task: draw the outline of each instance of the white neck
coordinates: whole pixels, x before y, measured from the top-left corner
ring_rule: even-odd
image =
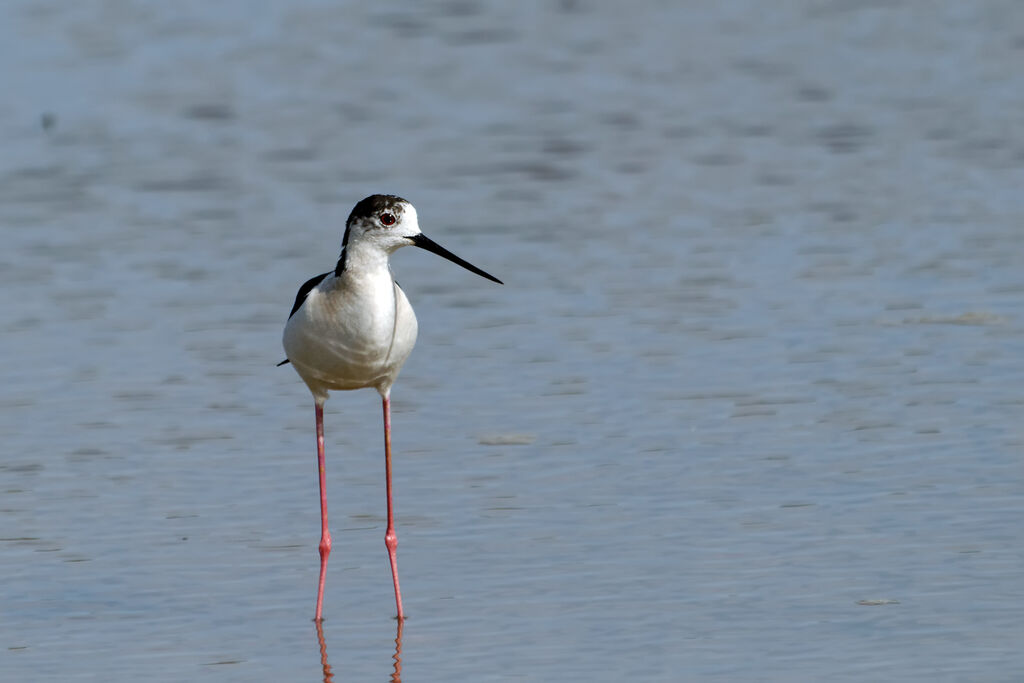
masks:
[[[363,242],[346,245],[345,266],[345,272],[358,276],[376,271],[388,269],[389,259],[389,254],[378,246]]]

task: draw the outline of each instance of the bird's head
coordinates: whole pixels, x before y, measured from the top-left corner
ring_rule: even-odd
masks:
[[[414,237],[421,234],[416,211],[412,204],[403,198],[392,195],[372,195],[362,200],[355,205],[348,218],[342,246],[359,243],[368,243],[390,253],[403,246],[409,245]]]
[[[411,203],[400,197],[392,195],[371,195],[356,204],[349,216],[342,244],[343,248],[358,244],[376,247],[389,254],[401,247],[411,245],[416,246],[441,256],[484,278],[503,284],[500,280],[458,257],[424,235],[420,229],[416,210]]]

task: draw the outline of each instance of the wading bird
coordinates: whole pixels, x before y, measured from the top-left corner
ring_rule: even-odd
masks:
[[[322,528],[319,550],[321,557],[315,619],[321,622],[325,573],[331,546],[326,503],[323,407],[330,391],[375,388],[381,396],[383,408],[387,518],[385,540],[392,572],[398,620],[404,619],[396,560],[397,539],[393,519],[391,467],[390,390],[417,337],[417,319],[407,298],[392,276],[388,256],[403,246],[412,245],[433,252],[489,280],[502,284],[498,279],[458,257],[425,236],[419,228],[416,210],[408,201],[393,195],[373,195],[357,203],[348,217],[340,255],[334,270],[311,278],[300,287],[282,336],[287,359],[278,365],[290,362],[314,396]]]

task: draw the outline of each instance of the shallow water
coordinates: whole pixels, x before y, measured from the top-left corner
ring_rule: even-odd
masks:
[[[0,413],[0,670],[3,680],[323,680],[325,667],[312,618],[319,532],[312,401],[291,368],[278,368],[281,329],[299,283],[333,265],[348,209],[367,193],[395,192],[415,201],[426,234],[507,282],[500,288],[422,251],[402,250],[393,265],[420,318],[420,340],[393,393],[399,557],[406,611],[399,663],[405,680],[929,680],[1011,681],[1022,668],[1024,295],[1024,13],[1016,3],[795,2],[780,8],[743,0],[681,10],[662,3],[406,2],[384,10],[343,2],[154,4],[95,0],[78,3],[11,1],[0,6],[0,225],[3,229]],[[368,391],[335,395],[327,405],[328,482],[334,543],[325,596],[324,653],[335,680],[387,680],[395,671],[396,625],[383,536],[383,470],[378,397]]]

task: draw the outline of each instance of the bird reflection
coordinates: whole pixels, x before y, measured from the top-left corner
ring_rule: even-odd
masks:
[[[324,683],[333,683],[334,677],[330,664],[328,662],[327,648],[323,628],[322,621],[315,621],[317,635],[320,653],[321,663]],[[397,628],[395,640],[395,649],[392,657],[393,663],[393,672],[390,678],[391,683],[401,683],[401,656],[402,636],[404,621],[400,619],[397,622]]]

